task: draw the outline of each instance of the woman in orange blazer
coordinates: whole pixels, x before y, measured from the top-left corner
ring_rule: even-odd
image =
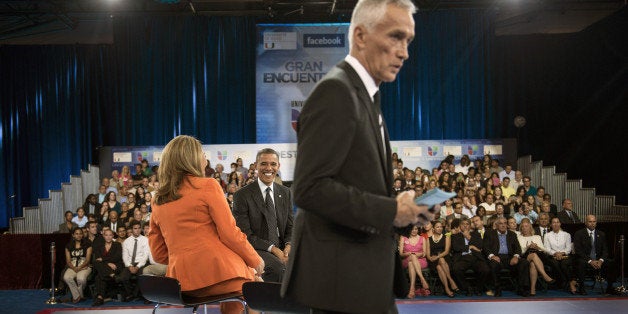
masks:
[[[168,265],[166,276],[176,278],[181,284],[182,293],[191,296],[209,296],[241,291],[243,282],[258,279],[264,268],[264,262],[247,240],[245,234],[237,227],[222,190],[216,180],[203,177],[207,161],[200,142],[192,137],[183,135],[176,137],[167,144],[162,153],[162,158],[158,173],[160,187],[153,201],[148,238],[152,254],[156,262]],[[238,302],[230,302],[221,304],[221,313],[236,313],[243,310]]]

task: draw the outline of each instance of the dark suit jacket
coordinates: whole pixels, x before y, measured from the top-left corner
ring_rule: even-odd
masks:
[[[93,262],[96,262],[96,259],[102,258],[102,263],[112,263],[116,265],[120,269],[124,268],[124,265],[122,257],[122,244],[116,241],[114,241],[108,254],[104,256],[104,243],[93,248],[93,258],[94,256]]]
[[[97,218],[98,222],[100,219],[97,217],[101,217],[100,213],[101,207],[102,209],[102,204],[98,203],[94,204],[94,209],[92,212],[88,211],[90,210],[90,205],[91,205],[87,200],[82,206],[82,207],[85,211],[85,214],[86,216],[91,213],[94,214]]]
[[[256,179],[256,181],[243,187],[234,194],[233,211],[237,226],[247,235],[247,239],[256,250],[266,251],[271,244],[268,238],[268,226],[266,220],[268,215],[263,195]],[[291,242],[291,238],[293,222],[292,199],[290,190],[286,187],[279,184],[273,183],[274,202],[277,216],[279,232],[279,243],[278,248],[283,249],[286,243]]]
[[[574,249],[575,253],[578,258],[583,259],[587,261],[591,259],[590,257],[591,245],[591,240],[588,228],[584,228],[575,232],[573,241]],[[595,228],[595,241],[596,259],[602,259],[607,260],[609,251],[608,252],[607,240],[605,236],[605,233]]]
[[[566,224],[581,223],[581,221],[578,216],[574,211],[571,211],[572,214],[575,221],[575,222],[571,220],[571,219],[565,210],[564,209],[559,212],[558,211],[557,217],[558,217],[561,224]]]
[[[489,254],[498,255],[499,249],[499,243],[498,234],[497,230],[491,230],[486,230],[483,242],[484,248],[483,246],[484,255],[488,258]],[[507,238],[506,238],[508,250],[508,255],[511,257],[517,254],[520,256],[522,255],[522,251],[517,237],[517,234],[509,230],[507,232]]]
[[[478,231],[470,231],[471,239],[469,240],[469,244],[466,244],[465,239],[462,233],[458,233],[451,236],[451,250],[453,258],[454,263],[461,257],[463,252],[467,252],[469,250],[469,246],[472,245],[476,246],[478,249],[483,250],[483,241]],[[471,250],[471,254],[475,256],[480,259],[484,260],[485,258],[482,252]]]
[[[394,305],[393,282],[395,250],[392,223],[396,214],[396,201],[392,196],[392,169],[391,152],[387,133],[384,122],[384,140],[381,135],[378,117],[381,109],[374,105],[364,85],[355,71],[349,64],[343,61],[331,70],[317,85],[308,98],[299,116],[297,129],[298,147],[293,187],[295,202],[299,208],[295,220],[292,249],[282,287],[282,295],[289,295],[307,306],[335,311],[368,313],[385,312]]]

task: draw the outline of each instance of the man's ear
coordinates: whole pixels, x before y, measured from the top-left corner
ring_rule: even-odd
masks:
[[[359,25],[354,28],[353,37],[353,41],[356,46],[360,48],[363,48],[365,44],[368,33],[365,26],[363,25]]]

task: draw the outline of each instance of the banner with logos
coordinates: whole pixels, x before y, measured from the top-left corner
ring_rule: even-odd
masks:
[[[418,166],[428,170],[438,166],[445,157],[450,154],[455,156],[455,161],[459,162],[461,156],[467,153],[472,161],[487,154],[502,161],[511,162],[516,169],[516,139],[494,139],[492,140],[453,140],[431,141],[391,141],[392,151],[397,153],[404,162],[404,166],[413,169]],[[203,149],[213,168],[219,163],[224,166],[225,172],[229,172],[231,163],[236,162],[237,158],[242,158],[244,167],[248,168],[250,164],[255,162],[255,158],[258,151],[264,148],[271,148],[277,151],[280,157],[280,177],[285,181],[293,181],[297,152],[297,143],[273,143],[271,144],[235,144],[203,145]],[[100,150],[100,169],[101,177],[110,175],[113,169],[119,170],[125,165],[130,166],[133,173],[135,164],[139,164],[143,160],[147,160],[151,167],[160,163],[163,146],[152,146],[148,147],[105,147]]]
[[[256,65],[256,143],[296,143],[296,121],[305,100],[316,84],[331,68],[345,57],[350,52],[347,37],[349,23],[336,23],[332,24],[261,24],[257,26],[258,41]]]

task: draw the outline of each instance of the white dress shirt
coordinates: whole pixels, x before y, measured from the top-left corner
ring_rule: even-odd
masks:
[[[136,238],[134,236],[127,238],[123,243],[123,249],[122,256],[125,267],[129,267],[132,266],[132,259],[134,243],[137,238],[137,247],[135,260],[138,268],[145,266],[149,258],[150,249],[147,237],[141,235]]]
[[[568,255],[572,252],[573,246],[571,240],[571,235],[563,230],[560,230],[557,232],[552,231],[546,234],[544,238],[544,242],[545,252],[550,255],[553,255],[558,252],[562,252]]]

